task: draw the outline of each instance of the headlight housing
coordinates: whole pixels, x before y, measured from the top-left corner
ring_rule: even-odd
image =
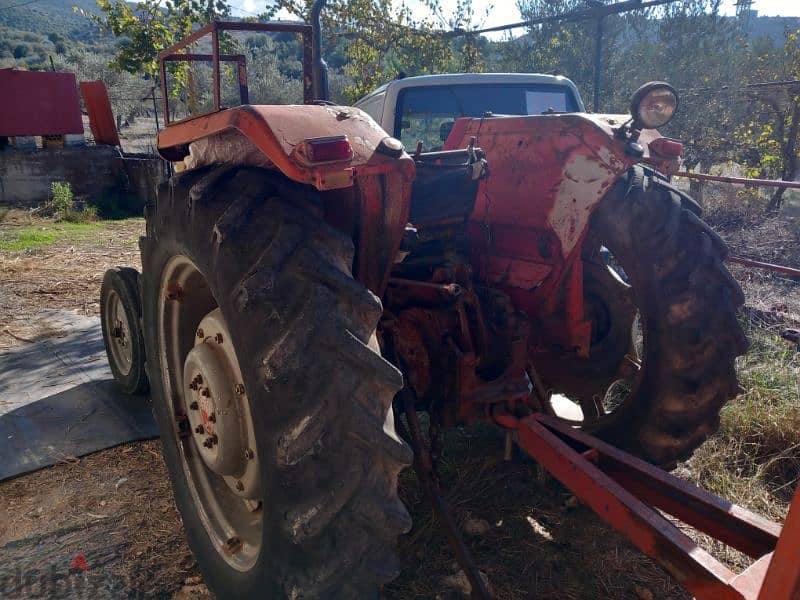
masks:
[[[672,86],[665,82],[656,81],[644,84],[634,94],[631,103],[631,112],[635,128],[640,129],[653,129],[663,126],[671,120],[677,110],[679,102],[677,91]]]

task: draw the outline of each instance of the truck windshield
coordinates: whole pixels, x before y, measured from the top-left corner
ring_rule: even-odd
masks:
[[[566,86],[542,84],[523,84],[517,85],[501,84],[465,85],[444,85],[425,87],[411,87],[401,91],[396,105],[394,135],[400,139],[407,148],[413,148],[420,139],[426,150],[439,150],[449,134],[455,119],[462,117],[480,117],[489,112],[499,115],[538,115],[549,111],[562,112],[577,112],[578,105],[570,89]]]

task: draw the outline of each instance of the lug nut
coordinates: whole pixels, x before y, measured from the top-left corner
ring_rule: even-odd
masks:
[[[198,434],[203,434],[205,431],[204,426],[201,424],[200,424],[195,427],[195,432]]]
[[[202,339],[205,337],[204,332],[202,328],[199,328],[196,333],[198,338]]]
[[[237,552],[241,549],[243,545],[239,537],[230,537],[225,543],[224,549],[230,554],[233,554]]]
[[[189,404],[190,411],[191,410],[198,410],[199,406],[197,402],[195,401],[194,401]]]

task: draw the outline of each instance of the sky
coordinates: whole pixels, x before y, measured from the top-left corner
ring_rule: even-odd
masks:
[[[484,28],[521,21],[516,0],[472,0],[476,15],[483,17],[487,6],[491,6],[490,14],[482,24]],[[800,16],[800,2],[796,0],[754,0],[753,9],[758,11],[759,15],[768,16]],[[260,13],[268,0],[232,0],[235,15],[250,15]],[[735,0],[722,0],[722,14],[735,15]],[[446,14],[448,6],[454,6],[457,0],[440,0]],[[410,5],[419,4],[418,0],[406,0]],[[516,35],[523,32],[520,30],[511,32]],[[420,6],[421,12],[426,10]]]

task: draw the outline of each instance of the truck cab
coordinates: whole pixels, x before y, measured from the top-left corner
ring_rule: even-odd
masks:
[[[482,73],[478,74],[452,74],[419,76],[397,79],[385,84],[353,105],[369,114],[386,131],[403,142],[406,148],[412,149],[420,139],[427,151],[441,149],[456,119],[463,117],[481,117],[488,114],[499,115],[534,115],[556,113],[584,112],[585,108],[577,88],[573,82],[563,76],[539,74]]]

